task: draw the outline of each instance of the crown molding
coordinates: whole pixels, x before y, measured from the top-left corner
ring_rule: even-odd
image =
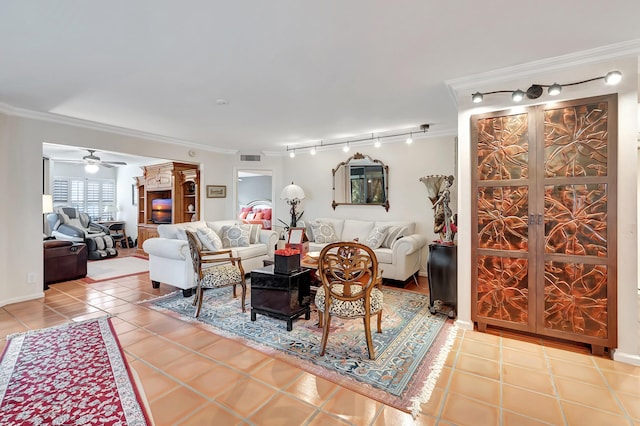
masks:
[[[0,112],[7,115],[66,125],[104,132],[117,134],[124,136],[146,139],[151,141],[165,143],[182,146],[193,149],[197,149],[210,152],[226,154],[235,154],[239,152],[237,149],[226,149],[213,147],[193,142],[140,131],[71,117],[51,113],[41,112],[15,107],[5,103],[0,103]]]
[[[445,83],[455,104],[458,104],[457,92],[470,90],[507,80],[530,78],[542,73],[561,70],[577,66],[626,57],[640,55],[640,38],[619,43],[573,53],[495,70],[450,80],[446,80]]]

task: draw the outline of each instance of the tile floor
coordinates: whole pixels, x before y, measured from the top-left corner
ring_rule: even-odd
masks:
[[[8,334],[111,314],[121,343],[130,363],[140,376],[156,425],[411,425],[640,425],[640,368],[589,355],[588,348],[491,330],[488,334],[461,330],[430,400],[422,406],[422,414],[415,421],[409,415],[346,389],[237,343],[204,330],[196,323],[187,323],[135,303],[172,291],[171,287],[152,288],[147,274],[89,284],[81,280],[53,284],[42,299],[8,305],[0,308],[0,352],[5,347]],[[427,293],[426,279],[420,279],[418,288],[413,283],[406,288]]]

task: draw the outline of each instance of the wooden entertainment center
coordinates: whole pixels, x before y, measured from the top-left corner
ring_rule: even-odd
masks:
[[[199,187],[199,170],[198,165],[178,162],[170,162],[149,166],[143,166],[144,176],[135,177],[138,194],[138,251],[143,253],[142,244],[146,239],[158,236],[157,229],[158,224],[165,223],[178,223],[198,220],[198,216],[200,200]]]

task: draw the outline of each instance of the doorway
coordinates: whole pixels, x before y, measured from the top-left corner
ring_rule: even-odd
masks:
[[[236,192],[236,200],[235,207],[236,217],[248,223],[261,223],[264,229],[272,229],[273,185],[272,170],[246,169],[237,169],[235,174]]]

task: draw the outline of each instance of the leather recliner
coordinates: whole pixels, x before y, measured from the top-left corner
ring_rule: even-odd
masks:
[[[87,213],[79,212],[76,208],[70,207],[55,207],[55,212],[48,215],[47,220],[51,232],[51,236],[56,239],[77,242],[83,242],[87,245],[88,253],[88,259],[93,260],[98,260],[116,256],[118,253],[115,247],[115,243],[110,235],[107,227],[91,221],[90,217]]]

